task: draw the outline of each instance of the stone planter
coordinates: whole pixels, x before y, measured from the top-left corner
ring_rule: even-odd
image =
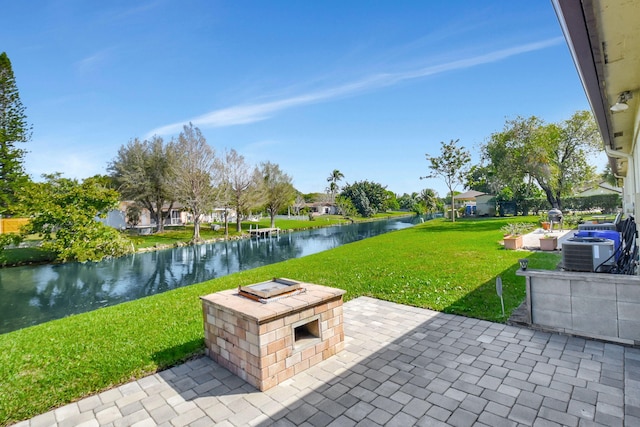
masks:
[[[557,237],[549,237],[547,238],[541,238],[539,239],[540,245],[540,250],[545,251],[553,251],[557,249]]]
[[[522,248],[523,244],[523,239],[522,235],[518,235],[516,236],[505,236],[503,240],[504,242],[504,248],[508,250],[514,250]]]

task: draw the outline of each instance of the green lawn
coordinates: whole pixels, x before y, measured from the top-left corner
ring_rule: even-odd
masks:
[[[0,252],[0,267],[5,267],[19,265],[51,263],[55,258],[55,254],[48,252],[36,247],[27,247],[23,248],[7,249]]]
[[[188,287],[0,335],[0,426],[31,417],[74,400],[178,363],[203,350],[203,322],[199,296],[276,277],[284,277],[346,289],[345,301],[364,295],[400,303],[502,322],[500,301],[495,292],[495,277],[502,276],[506,312],[510,313],[525,298],[524,278],[515,276],[519,258],[528,257],[530,268],[554,269],[559,260],[558,254],[505,251],[499,243],[502,237],[500,229],[507,221],[523,222],[522,217],[507,219],[461,220],[455,223],[434,220],[409,229],[389,233],[309,256],[242,272]]]

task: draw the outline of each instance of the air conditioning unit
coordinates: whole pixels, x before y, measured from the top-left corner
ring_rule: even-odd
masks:
[[[612,223],[602,223],[598,224],[579,224],[578,226],[578,230],[581,231],[592,231],[596,230],[603,231],[617,231],[617,227],[616,224]]]
[[[587,230],[582,230],[575,233],[573,237],[583,238],[586,237],[608,239],[614,241],[614,249],[616,252],[616,260],[619,259],[620,253],[619,249],[621,245],[621,233],[616,231],[608,230],[593,230],[585,231]]]
[[[610,266],[615,264],[615,257],[613,256],[615,248],[615,244],[613,240],[601,238],[589,237],[573,237],[562,243],[562,263],[565,270],[575,271],[594,272],[599,265]]]

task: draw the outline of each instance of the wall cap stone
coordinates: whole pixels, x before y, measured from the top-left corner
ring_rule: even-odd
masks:
[[[554,278],[559,279],[575,281],[577,280],[581,281],[594,282],[609,284],[613,283],[622,284],[627,284],[640,285],[640,276],[604,273],[580,272],[566,271],[529,269],[525,270],[520,269],[516,271],[516,275],[526,277]]]

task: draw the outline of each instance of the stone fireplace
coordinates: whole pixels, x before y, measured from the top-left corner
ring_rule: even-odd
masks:
[[[287,279],[278,278],[268,281],[208,295],[201,298],[203,306],[205,342],[207,356],[262,391],[266,390],[341,351],[344,346],[342,299],[345,291],[339,289]]]

